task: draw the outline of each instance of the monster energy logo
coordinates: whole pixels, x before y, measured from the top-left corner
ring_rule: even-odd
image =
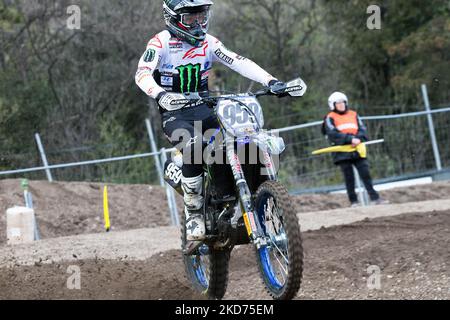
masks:
[[[153,49],[148,49],[145,53],[144,57],[144,61],[148,63],[153,61],[155,57],[156,51]]]
[[[180,66],[176,68],[179,72],[180,78],[180,87],[181,93],[190,92],[197,92],[200,80],[200,76],[201,66],[200,64],[189,64],[184,66]],[[193,90],[191,90],[193,82],[195,82],[195,84]]]

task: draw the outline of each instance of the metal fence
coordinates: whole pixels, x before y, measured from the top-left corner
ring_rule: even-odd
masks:
[[[371,139],[384,139],[385,143],[368,146],[368,157],[371,167],[371,173],[377,182],[388,182],[434,174],[450,169],[450,107],[434,110],[395,115],[362,117],[367,127]],[[321,192],[335,190],[342,187],[342,175],[333,164],[330,154],[315,156],[311,156],[311,151],[327,146],[320,131],[322,121],[280,130],[280,134],[288,144],[287,152],[283,155],[280,176],[292,193]]]
[[[434,174],[450,169],[450,108],[446,108],[430,110],[426,89],[423,85],[422,90],[425,106],[424,111],[403,114],[362,117],[367,127],[371,139],[384,139],[385,143],[368,146],[368,154],[372,174],[376,183],[393,181]],[[86,181],[110,183],[148,183],[164,185],[162,168],[163,160],[171,150],[158,149],[149,120],[146,120],[148,139],[147,147],[150,152],[126,156],[105,157],[99,160],[87,160],[82,162],[55,164],[52,160],[53,152],[46,151],[38,133],[35,137],[38,153],[33,155],[1,155],[11,157],[38,158],[42,166],[24,169],[1,171],[0,177],[18,177],[32,179],[43,179],[43,171],[47,180],[72,180],[65,177],[81,176]],[[311,155],[312,151],[329,145],[320,131],[321,121],[291,127],[273,130],[285,139],[286,151],[281,158],[280,179],[292,193],[323,192],[335,190],[343,187],[342,173],[335,167],[329,154],[316,156]],[[74,153],[86,153],[86,159],[96,159],[88,156],[98,154],[97,149],[103,150],[102,154],[111,154],[111,149],[123,150],[110,145],[98,145],[100,146],[80,147],[56,151],[60,157],[61,152]],[[167,195],[172,214],[172,222],[178,223],[173,191],[167,188]],[[73,171],[68,175],[69,170]]]
[[[429,112],[412,113],[395,116],[363,117],[371,139],[385,139],[383,144],[372,145],[368,147],[368,157],[371,167],[372,176],[377,180],[390,181],[398,180],[403,177],[406,179],[415,176],[428,175],[450,168],[450,150],[448,146],[450,142],[450,107]],[[282,165],[280,175],[290,190],[297,193],[326,190],[328,186],[342,183],[341,173],[333,164],[331,155],[310,156],[312,151],[325,146],[324,139],[320,132],[319,123],[312,126],[300,127],[279,133],[289,145],[282,159]],[[429,124],[427,116],[434,114],[432,128]],[[435,145],[432,138],[435,134]]]

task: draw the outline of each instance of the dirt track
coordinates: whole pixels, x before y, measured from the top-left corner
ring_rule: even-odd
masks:
[[[42,238],[47,238],[103,232],[103,211],[102,206],[103,184],[77,182],[69,183],[61,182],[49,183],[45,181],[30,181],[30,190],[33,196],[33,201]],[[163,226],[168,226],[170,222],[166,199],[165,191],[158,186],[138,185],[109,185],[110,212],[112,228],[116,231]],[[405,188],[400,188],[382,192],[382,196],[394,203],[399,203],[450,198],[450,181]],[[337,194],[316,194],[295,196],[296,212],[310,212],[322,210],[329,210],[347,207],[348,203],[345,195]],[[17,205],[24,205],[23,192],[20,186],[20,180],[0,180],[0,212],[5,213],[7,208]],[[5,214],[0,214],[0,246],[6,241],[6,229]],[[178,197],[179,212],[181,212],[182,198]]]
[[[449,249],[450,211],[419,214],[410,214],[355,223],[350,225],[335,227],[304,233],[305,261],[304,281],[298,299],[450,299],[450,272],[449,268],[450,254]],[[162,253],[158,253],[144,261],[132,261],[124,257],[112,260],[108,259],[74,259],[70,262],[51,263],[0,269],[0,299],[203,299],[199,295],[193,292],[184,276],[180,252],[176,249]],[[267,299],[256,269],[254,257],[251,247],[240,247],[233,252],[230,269],[231,275],[226,299]],[[68,290],[65,285],[68,278],[67,269],[68,265],[78,265],[81,270],[81,290]],[[381,270],[381,290],[367,290],[367,267],[371,265],[378,265]]]
[[[152,216],[146,210],[148,193],[142,194],[143,186],[132,186],[133,201],[126,200],[128,189],[124,186],[112,186],[122,190],[122,199],[112,195],[112,212],[126,212],[121,216],[115,216],[115,230],[109,234],[85,234],[91,232],[102,232],[102,222],[98,219],[101,201],[101,186],[88,184],[50,185],[40,181],[39,190],[35,190],[35,204],[52,209],[48,215],[40,214],[41,221],[47,221],[48,228],[42,231],[47,238],[58,235],[84,234],[80,236],[47,240],[28,246],[13,247],[0,245],[0,299],[203,299],[192,290],[184,275],[179,247],[178,230],[168,227],[117,232],[125,229],[167,225],[168,221],[163,205],[163,194],[160,189],[151,194]],[[354,210],[307,213],[305,212],[346,206],[345,198],[339,195],[328,196],[316,195],[296,198],[301,220],[314,231],[304,232],[305,262],[304,281],[298,299],[450,299],[450,208],[450,200],[424,202],[417,204],[405,203],[413,200],[450,199],[450,182],[395,190],[385,193],[385,197],[404,204]],[[233,252],[230,268],[231,272],[227,299],[267,299],[257,272],[252,247],[240,247]],[[81,273],[81,290],[68,290],[66,286],[68,265],[80,266]],[[350,216],[356,216],[364,211],[368,217],[399,213],[403,215],[370,219],[348,225],[320,228],[322,224],[329,227],[337,219],[342,222]],[[368,265],[377,265],[381,270],[381,290],[367,290]],[[2,189],[0,206],[21,199],[21,192]],[[140,203],[133,220],[128,213],[135,203]],[[78,220],[71,210],[85,213],[84,220]],[[54,195],[39,194],[42,188],[52,191]],[[0,188],[4,188],[6,182],[15,185],[18,181],[1,181]],[[66,195],[65,201],[57,200],[61,193]],[[81,221],[76,228],[72,227],[74,221]],[[65,225],[56,231],[61,220]],[[65,215],[67,220],[54,219]],[[96,191],[87,193],[88,187]],[[58,204],[59,211],[53,207]],[[97,210],[90,211],[95,205]]]

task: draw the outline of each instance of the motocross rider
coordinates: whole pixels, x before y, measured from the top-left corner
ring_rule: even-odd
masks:
[[[213,110],[205,104],[180,109],[185,105],[177,105],[176,101],[185,100],[184,94],[191,93],[196,93],[200,94],[208,91],[208,78],[214,62],[219,62],[237,72],[243,76],[270,88],[271,92],[275,94],[286,86],[253,62],[229,50],[215,37],[207,33],[210,20],[210,9],[213,4],[211,0],[164,0],[163,7],[166,29],[156,35],[149,41],[145,52],[141,57],[135,79],[136,83],[146,94],[157,101],[162,119],[164,133],[171,143],[183,152],[195,149],[195,145],[202,142],[202,134],[209,129],[217,129],[219,125]],[[181,181],[184,198],[186,221],[186,233],[188,241],[198,241],[205,239],[205,221],[202,213],[203,201],[202,189],[203,185],[203,168],[202,164],[192,162],[183,164]],[[171,135],[178,129],[186,129],[190,134],[190,139],[182,140]],[[194,129],[194,121],[202,121],[202,133]]]

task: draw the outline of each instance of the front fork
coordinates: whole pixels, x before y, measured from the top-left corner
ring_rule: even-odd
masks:
[[[226,150],[227,158],[231,167],[239,197],[239,204],[242,208],[236,213],[231,222],[233,229],[237,227],[238,221],[242,215],[248,235],[253,244],[255,244],[258,249],[262,246],[267,244],[266,236],[259,220],[252,201],[252,196],[246,180],[238,154],[235,149],[234,139],[229,139],[226,144]],[[268,171],[269,179],[276,179],[273,168],[273,162],[269,154],[265,151],[264,156],[265,167]]]

